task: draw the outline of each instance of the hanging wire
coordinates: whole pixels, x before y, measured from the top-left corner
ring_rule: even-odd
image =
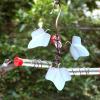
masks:
[[[59,11],[58,15],[56,19],[55,25],[57,33],[57,35],[59,31],[58,28],[58,24],[59,18],[61,14],[61,9],[59,5]]]
[[[54,7],[57,6],[59,10],[55,23],[56,33],[56,38],[55,42],[56,46],[56,54],[54,62],[54,66],[59,67],[60,63],[61,55],[61,49],[60,44],[61,46],[60,42],[61,43],[60,37],[58,24],[60,15],[61,15],[61,11],[60,0],[54,0]]]

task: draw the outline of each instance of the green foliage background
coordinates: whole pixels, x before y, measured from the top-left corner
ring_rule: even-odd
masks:
[[[31,32],[36,29],[37,29],[39,24],[43,23],[43,27],[45,30],[48,29],[50,34],[55,34],[56,30],[55,29],[55,20],[57,16],[58,12],[58,10],[57,9],[53,11],[53,1],[51,0],[0,0],[0,63],[2,64],[4,60],[4,59],[9,58],[13,60],[13,58],[17,55],[23,58],[30,58],[30,59],[34,58],[53,61],[55,54],[55,49],[54,47],[50,45],[46,48],[41,47],[30,50],[27,49],[27,45],[31,38]],[[44,77],[47,71],[46,69],[42,69],[28,68],[22,67],[24,68],[18,68],[9,72],[4,76],[0,77],[0,100],[34,100],[100,100],[100,80],[99,76],[73,76],[71,81],[66,83],[65,87],[64,87],[63,91],[59,92],[50,81],[46,81]],[[61,16],[59,20],[59,25],[60,33],[62,38],[62,42],[64,43],[69,40],[71,40],[73,35],[77,35],[81,37],[82,39],[83,44],[87,47],[90,53],[90,56],[85,58],[81,58],[77,61],[74,61],[69,52],[69,47],[68,45],[67,50],[62,56],[62,66],[69,67],[100,67],[100,30],[93,30],[92,27],[99,27],[100,29],[100,20],[94,20],[85,16],[84,16],[82,8],[85,3],[91,12],[93,10],[99,7],[96,6],[95,0],[72,0],[70,7],[67,3],[67,0],[62,0],[61,3],[62,9]],[[82,30],[77,27],[77,25],[84,27],[91,27],[91,29],[87,30]]]

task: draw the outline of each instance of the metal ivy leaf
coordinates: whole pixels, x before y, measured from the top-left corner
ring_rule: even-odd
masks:
[[[30,49],[41,46],[45,47],[48,46],[50,39],[50,34],[47,33],[41,28],[38,29],[32,32],[31,37],[32,35],[32,40],[30,41],[28,45],[28,49]]]
[[[72,41],[71,47],[70,48],[70,52],[73,58],[76,60],[80,57],[82,57],[89,56],[89,52],[88,51],[81,43],[81,38],[77,36],[73,36]]]
[[[57,68],[51,67],[53,68],[49,68],[47,73],[45,77],[46,79],[52,81],[57,89],[60,91],[63,89],[66,81],[70,81],[71,80],[71,76],[69,72],[68,72],[66,68]]]

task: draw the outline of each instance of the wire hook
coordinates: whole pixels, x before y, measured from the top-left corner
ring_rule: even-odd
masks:
[[[61,9],[59,5],[59,11],[58,15],[56,19],[55,25],[57,32],[58,35],[58,24],[59,18],[61,14]]]

